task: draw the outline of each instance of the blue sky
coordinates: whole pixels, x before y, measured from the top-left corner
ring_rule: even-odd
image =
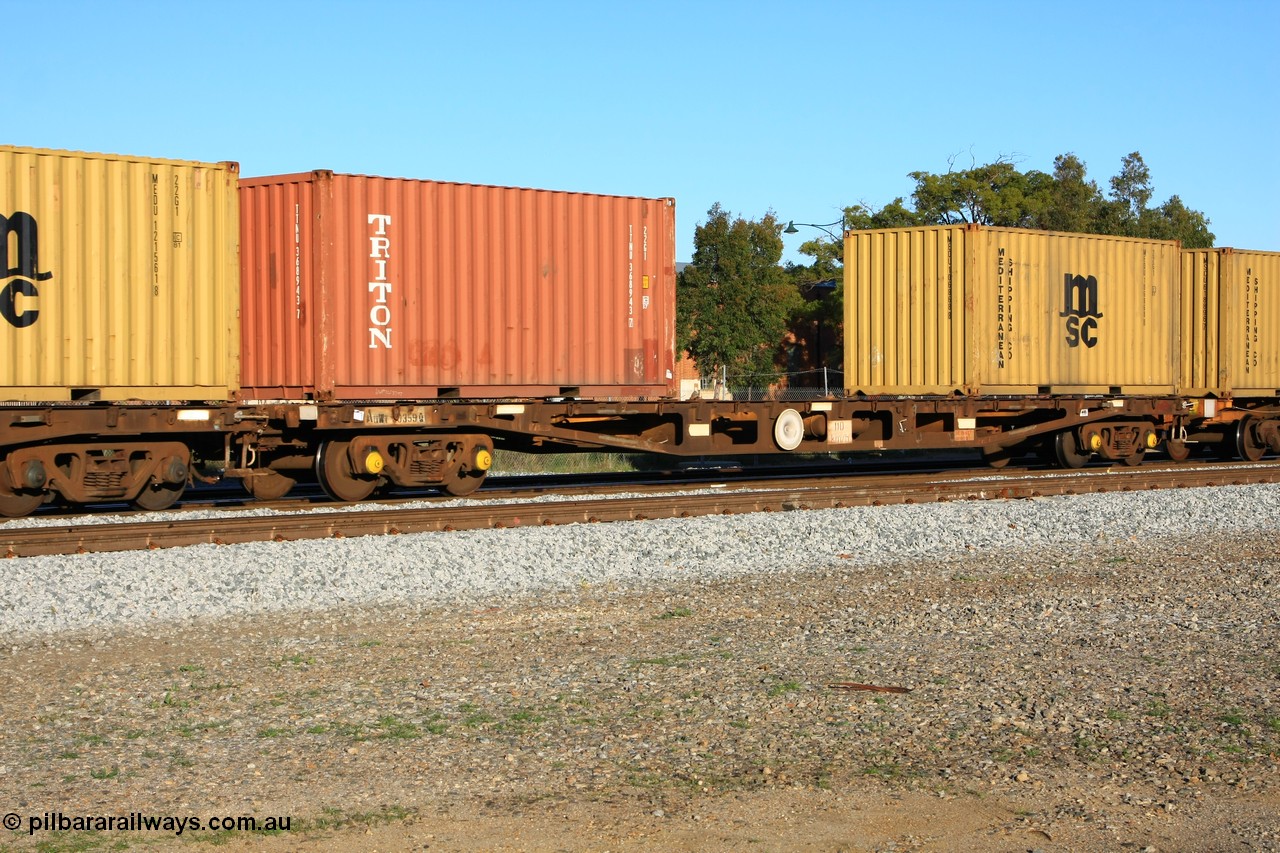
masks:
[[[6,32],[3,143],[200,160],[237,160],[246,177],[324,168],[342,172],[677,198],[677,257],[690,259],[694,229],[713,202],[753,219],[772,209],[784,221],[831,223],[849,203],[881,206],[914,187],[907,174],[1012,157],[1021,169],[1051,170],[1055,155],[1073,151],[1104,190],[1127,152],[1140,151],[1151,171],[1157,204],[1173,194],[1210,217],[1218,245],[1280,251],[1280,1],[1256,0],[1210,2],[803,2],[429,2],[89,2],[0,0]],[[809,229],[786,238],[789,260],[801,242],[818,234]]]

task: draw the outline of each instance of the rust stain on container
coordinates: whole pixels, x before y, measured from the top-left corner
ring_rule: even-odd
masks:
[[[1280,337],[1280,253],[1219,248],[1182,251],[1182,301],[1179,323],[1183,342],[1180,366],[1181,392],[1195,396],[1274,397],[1280,387],[1280,357],[1274,344]]]
[[[845,381],[850,394],[929,394],[1172,393],[1176,384],[1176,363],[1179,250],[1176,242],[1144,240],[965,225],[850,231],[845,236]]]
[[[215,164],[0,146],[0,353],[0,399],[17,401],[223,399],[233,396],[239,381],[239,293],[237,167],[234,163]]]
[[[668,395],[674,384],[674,201],[314,172],[241,181],[244,321],[243,353],[245,396],[254,399],[299,398],[336,399],[587,396],[638,397]]]

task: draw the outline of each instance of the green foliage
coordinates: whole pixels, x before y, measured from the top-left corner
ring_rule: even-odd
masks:
[[[939,175],[919,171],[909,174],[917,183],[913,195],[917,216],[924,222],[938,224],[974,223],[1007,227],[1031,227],[1038,214],[1046,205],[1047,183],[1039,172],[1020,173],[1011,163],[1000,159],[992,163]]]
[[[1066,154],[1055,157],[1051,184],[1048,189],[1048,199],[1036,226],[1047,230],[1080,233],[1089,231],[1103,202],[1101,193],[1096,183],[1087,179],[1086,165],[1073,154]]]
[[[680,346],[691,354],[704,374],[716,373],[721,366],[737,371],[761,372],[770,368],[789,319],[799,306],[800,297],[779,263],[783,249],[781,227],[771,212],[757,222],[734,216],[716,204],[708,212],[708,220],[695,231],[693,261],[677,277],[677,332]]]
[[[1100,204],[1092,232],[1153,239],[1179,240],[1185,248],[1205,248],[1213,246],[1215,236],[1208,230],[1209,220],[1202,212],[1188,209],[1177,194],[1156,208],[1148,206],[1154,194],[1150,172],[1139,152],[1133,152],[1123,158],[1120,172],[1110,180],[1111,198]]]
[[[907,227],[920,224],[925,221],[921,215],[905,206],[903,197],[898,197],[878,211],[873,211],[860,203],[846,208],[844,216],[846,229],[866,229]]]
[[[1136,223],[1146,209],[1153,194],[1149,169],[1138,152],[1133,152],[1122,159],[1121,171],[1110,180],[1113,204],[1117,207],[1119,218],[1124,223]]]
[[[1139,220],[1139,234],[1146,237],[1179,240],[1184,248],[1210,248],[1214,245],[1215,235],[1208,230],[1209,220],[1202,212],[1189,209],[1183,203],[1179,196],[1175,195],[1158,208],[1144,211]]]
[[[788,264],[788,272],[797,283],[803,283],[838,278],[842,275],[843,255],[844,247],[842,237],[843,231],[903,227],[921,224],[927,221],[922,215],[906,207],[903,197],[899,197],[879,210],[874,210],[860,203],[844,208],[841,225],[834,232],[802,243],[797,252],[814,258],[814,264],[806,266]]]
[[[1149,169],[1138,151],[1123,156],[1119,172],[1107,182],[1111,193],[1105,197],[1096,183],[1088,178],[1085,163],[1072,153],[1056,156],[1052,174],[1031,170],[1021,172],[1005,158],[963,170],[950,169],[941,175],[918,170],[909,175],[917,183],[911,199],[915,210],[907,209],[901,197],[877,211],[858,204],[846,209],[845,222],[849,229],[863,229],[930,224],[977,223],[987,225],[1172,240],[1178,240],[1187,248],[1212,247],[1215,237],[1209,230],[1210,221],[1204,213],[1188,208],[1177,194],[1153,208],[1154,187]],[[800,252],[813,255],[805,243]]]

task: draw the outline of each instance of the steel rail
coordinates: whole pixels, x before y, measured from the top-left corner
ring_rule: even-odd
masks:
[[[1075,471],[1003,471],[998,474],[924,474],[860,477],[758,487],[728,486],[707,491],[624,497],[596,497],[559,501],[479,502],[471,505],[353,511],[319,510],[283,515],[251,516],[231,512],[217,518],[33,527],[0,528],[0,554],[9,557],[154,549],[194,545],[319,539],[477,529],[493,529],[669,518],[967,500],[1026,498],[1106,492],[1280,482],[1280,465],[1231,463],[1215,465],[1086,469]]]

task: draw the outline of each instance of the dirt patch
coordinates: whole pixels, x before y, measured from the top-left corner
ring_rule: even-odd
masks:
[[[1280,669],[1280,564],[1260,542],[1226,539],[1211,543],[1123,543],[1031,560],[1006,554],[886,568],[807,572],[642,590],[590,589],[538,599],[506,600],[464,611],[404,607],[211,622],[128,633],[59,635],[9,645],[0,697],[0,814],[83,816],[289,817],[289,832],[17,832],[0,836],[12,849],[88,850],[140,844],[160,851],[216,842],[231,849],[302,850],[1255,850],[1278,849],[1280,719],[1273,688]],[[908,688],[908,693],[867,692],[830,686],[848,682]]]

